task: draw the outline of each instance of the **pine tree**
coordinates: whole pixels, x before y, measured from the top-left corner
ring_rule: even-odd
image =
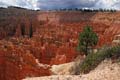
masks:
[[[80,33],[79,38],[78,50],[79,50],[85,53],[85,55],[88,55],[89,51],[89,47],[90,48],[96,45],[98,41],[98,37],[96,33],[92,30],[91,26],[86,26],[83,31],[83,32]]]

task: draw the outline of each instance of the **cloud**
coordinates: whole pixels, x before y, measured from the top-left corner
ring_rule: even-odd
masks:
[[[95,5],[94,7],[99,8],[106,8],[110,9],[111,8],[116,9],[120,9],[120,0],[99,0]]]
[[[120,9],[120,0],[0,0],[0,6],[6,7],[7,6],[18,6],[31,9],[52,9],[67,8],[111,8]]]
[[[3,3],[2,1],[0,4],[0,7],[7,7],[7,4]]]
[[[43,9],[50,9],[63,8],[77,8],[75,7],[79,8],[86,7],[90,7],[94,6],[97,0],[39,0],[38,2],[42,4],[37,6],[41,7]]]
[[[0,5],[1,7],[8,6],[17,6],[30,9],[39,9],[39,7],[37,5],[38,0],[0,0]]]

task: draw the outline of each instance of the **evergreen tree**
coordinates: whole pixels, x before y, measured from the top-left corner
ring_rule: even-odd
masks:
[[[79,50],[85,53],[85,55],[88,55],[89,51],[89,49],[96,45],[98,41],[98,37],[96,33],[92,30],[91,26],[86,26],[83,31],[83,32],[80,33],[79,38],[78,50]]]

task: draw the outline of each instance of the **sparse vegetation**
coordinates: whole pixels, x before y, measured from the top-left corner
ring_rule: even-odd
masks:
[[[114,9],[101,9],[103,8],[95,9],[83,8],[84,9],[80,8],[62,8],[58,9],[54,9],[57,11],[75,11],[88,12],[116,12],[116,10]]]
[[[115,46],[113,47],[104,47],[98,52],[94,54],[88,54],[88,55],[85,59],[80,65],[79,63],[79,69],[76,70],[76,74],[85,73],[87,73],[92,70],[96,67],[98,67],[96,66],[104,60],[108,58],[112,58],[112,60],[115,59],[119,59],[120,55],[120,46]]]

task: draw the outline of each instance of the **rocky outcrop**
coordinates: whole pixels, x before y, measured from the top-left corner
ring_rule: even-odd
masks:
[[[30,51],[30,50],[27,49],[27,46],[25,47],[19,45],[15,45],[15,43],[18,43],[19,44],[15,39],[13,44],[12,42],[3,40],[4,41],[0,41],[0,79],[3,80],[20,80],[26,77],[39,76],[44,76],[49,75],[52,73],[49,70],[50,66],[48,66],[42,65],[42,66],[37,62],[35,57],[34,57]],[[12,39],[11,41],[13,41]]]

